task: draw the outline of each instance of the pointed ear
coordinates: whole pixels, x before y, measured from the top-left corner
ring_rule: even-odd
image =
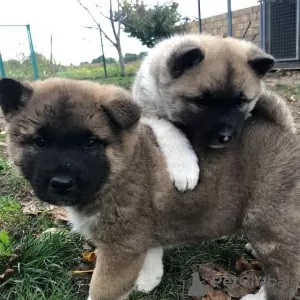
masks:
[[[274,57],[262,51],[260,53],[256,53],[253,57],[249,58],[248,63],[250,66],[260,78],[264,77],[272,68],[274,65],[275,61]]]
[[[103,105],[102,106],[102,107],[104,111],[115,124],[119,127],[123,129],[128,129],[132,126],[140,119],[141,115],[141,107],[132,100],[126,99],[119,100],[115,99],[117,100],[112,100]]]
[[[27,86],[16,80],[8,78],[4,78],[0,80],[0,105],[4,116],[6,120],[7,120],[16,113],[25,105],[27,101],[33,93],[33,89],[29,85]]]
[[[191,46],[192,47],[187,47],[176,52],[172,54],[168,61],[167,65],[173,78],[177,78],[181,76],[185,71],[201,63],[205,57],[204,53],[199,47]]]

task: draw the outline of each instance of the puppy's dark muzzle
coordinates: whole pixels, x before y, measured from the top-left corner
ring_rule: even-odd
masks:
[[[234,140],[237,133],[236,132],[233,128],[229,127],[225,127],[221,130],[216,132],[211,140],[209,144],[209,147],[214,148],[224,148],[231,144]]]
[[[72,176],[64,174],[60,174],[55,176],[50,180],[50,184],[51,188],[55,193],[60,194],[65,194],[71,191],[74,186],[75,182]]]
[[[219,132],[217,140],[218,140],[219,144],[223,144],[226,145],[230,143],[234,138],[234,132],[231,130],[230,130],[226,129],[228,130],[224,130],[220,132]]]

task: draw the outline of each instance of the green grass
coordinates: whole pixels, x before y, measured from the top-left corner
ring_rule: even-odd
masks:
[[[50,299],[56,300],[65,299],[85,299],[85,296],[81,294],[70,277],[69,270],[80,262],[79,255],[81,251],[82,243],[82,238],[63,230],[54,234],[46,233],[37,237],[29,234],[20,241],[21,249],[21,253],[16,262],[11,264],[11,268],[15,270],[15,274],[0,285],[0,293],[4,299],[10,300],[19,299],[29,300]]]
[[[133,83],[134,77],[135,76],[127,76],[125,77],[117,77],[109,78],[105,79],[105,78],[97,80],[96,81],[102,84],[112,84],[120,86],[126,89],[130,89]]]

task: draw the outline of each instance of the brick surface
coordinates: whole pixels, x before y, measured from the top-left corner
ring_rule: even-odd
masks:
[[[251,20],[251,24],[244,38],[251,41],[253,38],[253,42],[259,45],[259,40],[260,12],[259,6],[250,7],[232,12],[232,20],[233,36],[237,38],[242,38],[246,30]],[[209,33],[215,35],[227,36],[227,13],[218,15],[207,18],[202,19],[202,26],[203,32]],[[197,21],[193,21],[185,26],[185,31],[194,33],[198,32],[198,28]]]

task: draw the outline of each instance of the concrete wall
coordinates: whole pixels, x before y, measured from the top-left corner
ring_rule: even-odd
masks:
[[[250,7],[232,12],[232,31],[233,37],[241,38],[245,35],[244,39],[252,41],[258,45],[260,40],[259,34],[260,20],[260,10],[259,6]],[[215,35],[227,36],[227,13],[218,15],[207,18],[202,19],[202,31],[208,33]],[[196,20],[185,25],[185,30],[188,32],[198,32],[198,23]],[[246,31],[248,26],[249,26],[247,33],[245,34]]]

